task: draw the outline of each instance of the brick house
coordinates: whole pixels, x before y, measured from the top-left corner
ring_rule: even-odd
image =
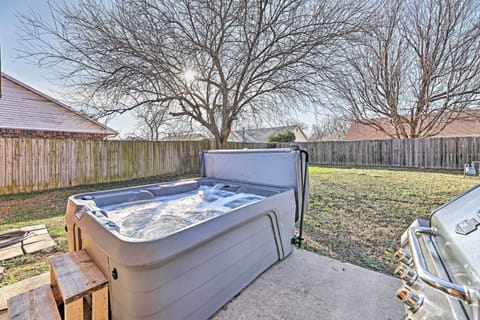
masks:
[[[103,124],[93,120],[58,101],[4,73],[1,73],[0,116],[0,137],[50,138],[63,139],[88,140],[100,140],[108,137],[115,136],[117,132]]]
[[[433,137],[457,137],[476,136],[480,136],[480,110],[469,110],[464,112],[457,119],[448,124]],[[356,122],[354,122],[348,130],[343,140],[370,140],[393,139],[384,132],[370,126]],[[393,134],[394,130],[393,126],[388,118],[376,118],[378,119],[373,119],[376,123],[387,131]]]

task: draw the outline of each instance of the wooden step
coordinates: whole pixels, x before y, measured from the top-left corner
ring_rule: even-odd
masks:
[[[34,320],[44,319],[61,320],[60,316],[50,285],[47,284],[15,296],[10,298],[8,301],[8,315],[9,319],[22,320]]]
[[[78,319],[83,320],[84,308],[84,298],[91,300],[92,308],[92,319],[99,320],[108,319],[108,280],[103,274],[85,250],[81,250],[51,258],[50,263],[51,282],[54,294],[58,303],[63,301],[65,308],[65,320]]]

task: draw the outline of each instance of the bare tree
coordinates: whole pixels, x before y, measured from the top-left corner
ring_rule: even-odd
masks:
[[[344,117],[336,115],[328,115],[321,119],[317,119],[316,124],[312,125],[310,141],[317,141],[328,140],[330,141],[343,139],[346,133],[350,126],[351,122]]]
[[[356,41],[349,43],[344,52],[347,58],[344,64],[331,74],[328,87],[332,106],[338,110],[342,109],[352,120],[371,126],[394,138],[409,138],[434,136],[463,113],[467,109],[477,105],[480,97],[480,2],[475,0],[397,0],[387,1],[372,16],[372,29]],[[390,123],[376,120],[380,118],[388,118]]]
[[[161,135],[161,128],[165,126],[171,120],[169,117],[168,107],[161,105],[143,105],[136,109],[135,110],[135,116],[139,121],[138,135],[148,140],[154,141],[158,141]]]
[[[189,117],[203,126],[214,136],[218,148],[224,146],[236,119],[265,116],[270,117],[315,100],[319,77],[331,64],[336,44],[358,30],[358,22],[362,20],[366,5],[354,0],[285,0],[263,1],[225,0],[129,0],[120,1],[80,0],[78,5],[51,5],[51,17],[47,21],[33,12],[20,15],[23,40],[19,55],[43,66],[57,67],[66,84],[81,89],[88,99],[84,101],[97,116],[108,116],[134,109],[145,104],[161,104],[171,101],[169,111],[171,115]]]

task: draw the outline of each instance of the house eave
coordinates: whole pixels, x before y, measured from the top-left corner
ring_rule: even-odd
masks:
[[[25,88],[39,96],[45,99],[62,107],[67,110],[88,121],[102,128],[108,132],[87,132],[90,133],[112,135],[116,135],[120,133],[117,131],[101,123],[86,116],[63,103],[51,97],[16,79],[2,72],[0,75],[2,77],[4,77],[10,81],[20,86]],[[20,128],[27,130],[40,130],[57,131],[50,129],[42,129]],[[74,130],[70,130],[68,131],[77,132]]]

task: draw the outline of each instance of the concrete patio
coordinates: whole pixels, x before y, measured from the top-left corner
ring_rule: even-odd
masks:
[[[277,320],[282,319],[315,320],[328,319],[335,320],[354,319],[385,320],[389,319],[394,320],[401,319],[404,313],[403,305],[395,296],[396,290],[400,287],[401,281],[395,278],[303,250],[296,249],[291,256],[275,265],[268,270],[213,317],[214,320],[245,319],[265,319]]]
[[[329,320],[344,319],[394,320],[399,319],[403,316],[403,306],[395,296],[395,291],[400,285],[400,280],[378,273],[303,250],[295,249],[292,255],[270,268],[240,294],[213,316],[212,320],[251,320],[255,319],[276,320],[282,319],[315,320],[325,319]],[[7,319],[5,307],[7,299],[11,296],[49,282],[48,273],[0,289],[0,314],[0,320]]]

